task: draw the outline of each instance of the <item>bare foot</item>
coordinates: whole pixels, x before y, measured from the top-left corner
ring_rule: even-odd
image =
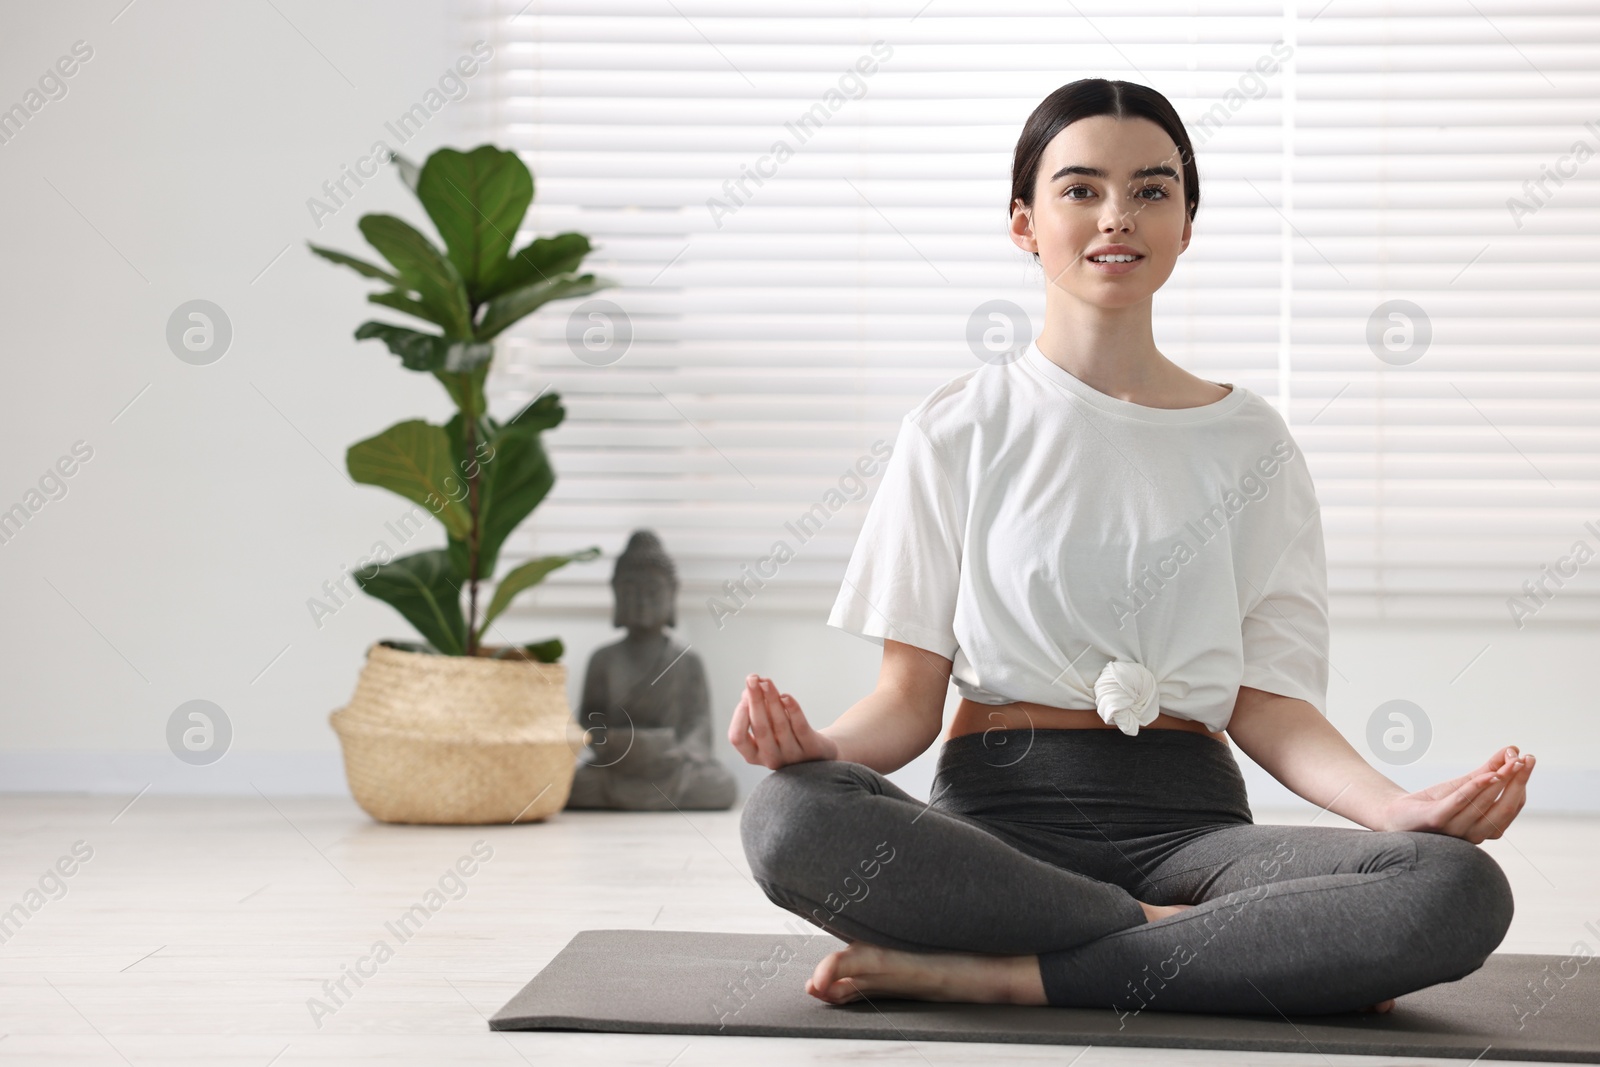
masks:
[[[805,985],[807,993],[829,1003],[842,1004],[877,995],[929,1001],[980,1003],[1009,1003],[1042,1006],[1047,1004],[1036,955],[1010,956],[989,954],[908,952],[856,941],[822,959]]]
[[[977,1003],[1007,1003],[1036,1006],[1047,1006],[1037,955],[1009,956],[992,954],[907,952],[852,940],[845,949],[835,951],[821,960],[804,986],[808,994],[831,1004],[844,1004],[876,995],[928,1001]],[[1361,1009],[1365,1013],[1387,1013],[1395,1007],[1395,1000],[1389,999]],[[1160,913],[1150,921],[1187,909],[1190,905],[1163,907],[1143,906]]]

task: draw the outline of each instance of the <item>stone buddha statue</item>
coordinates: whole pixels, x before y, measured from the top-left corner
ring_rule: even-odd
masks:
[[[701,658],[674,641],[664,630],[676,624],[676,568],[653,531],[636,529],[616,563],[612,580],[614,603],[613,625],[627,628],[626,637],[596,650],[589,660],[577,720],[590,733],[577,764],[567,809],[680,810],[727,810],[737,798],[736,780],[713,754],[708,686]]]

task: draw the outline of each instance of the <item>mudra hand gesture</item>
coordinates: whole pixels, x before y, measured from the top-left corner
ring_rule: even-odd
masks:
[[[838,758],[837,742],[810,726],[797,702],[791,695],[779,692],[769,679],[750,673],[730,726],[729,741],[748,762],[776,769],[789,764],[814,760],[829,760]]]
[[[1525,804],[1526,786],[1535,757],[1520,754],[1515,746],[1506,746],[1475,771],[1419,791],[1393,797],[1385,810],[1381,829],[1393,831],[1426,831],[1460,837],[1476,845],[1489,838],[1499,838]]]

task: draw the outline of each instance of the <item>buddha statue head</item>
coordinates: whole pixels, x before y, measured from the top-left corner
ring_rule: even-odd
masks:
[[[625,549],[617,559],[612,579],[614,602],[613,626],[648,632],[676,625],[676,599],[678,583],[674,564],[665,552],[658,537],[650,530],[639,529],[633,532]]]

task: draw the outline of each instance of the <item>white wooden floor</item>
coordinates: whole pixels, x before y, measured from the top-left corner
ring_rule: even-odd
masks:
[[[671,1065],[762,1063],[763,1067],[845,1061],[915,1065],[976,1064],[1369,1064],[1397,1062],[1353,1057],[1110,1048],[488,1031],[486,1020],[581,928],[628,927],[783,933],[789,914],[769,903],[750,881],[738,838],[738,812],[679,814],[560,813],[547,823],[510,827],[424,828],[374,824],[347,798],[0,795],[0,913],[19,903],[38,906],[0,948],[0,1063],[248,1065],[497,1063]],[[1521,816],[1506,839],[1485,844],[1508,873],[1518,896],[1517,916],[1502,950],[1569,954],[1578,938],[1599,949],[1584,923],[1600,924],[1600,819]],[[477,844],[484,860],[414,937],[402,944],[387,927]],[[399,947],[332,1014],[315,1020],[307,1005],[381,939]],[[1258,811],[1256,821],[1303,822],[1305,818]],[[52,882],[58,863],[72,875]]]

